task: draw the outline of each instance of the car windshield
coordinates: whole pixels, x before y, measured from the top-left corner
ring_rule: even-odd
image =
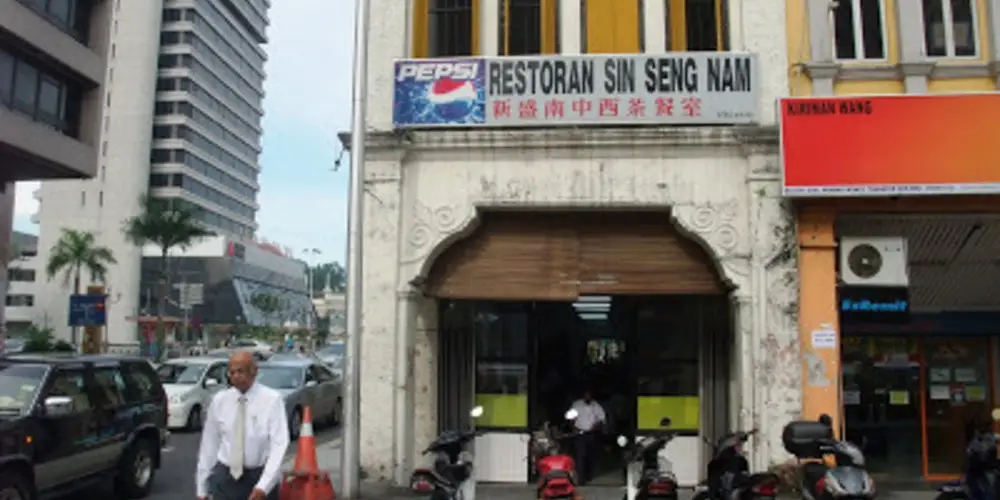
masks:
[[[256,381],[274,389],[295,389],[301,386],[303,375],[303,369],[298,367],[287,367],[271,366],[261,365],[259,369]]]
[[[158,376],[162,384],[179,384],[188,385],[197,384],[208,367],[204,364],[184,363],[167,363],[159,366],[157,370]]]
[[[39,388],[43,383],[47,367],[43,365],[33,364],[22,364],[0,363],[0,417],[26,413],[29,409]]]
[[[343,355],[344,351],[344,344],[330,344],[317,351],[317,355],[322,356],[339,356]]]

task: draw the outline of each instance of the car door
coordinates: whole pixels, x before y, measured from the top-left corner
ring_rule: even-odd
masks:
[[[203,390],[202,407],[207,410],[215,394],[228,386],[228,364],[225,362],[217,362],[212,364],[205,374],[201,382]],[[212,378],[219,383],[213,386],[206,383]]]
[[[118,363],[104,365],[95,365],[88,380],[91,392],[95,399],[94,415],[97,421],[98,431],[98,445],[93,458],[102,470],[109,470],[115,467],[119,458],[122,454],[135,425],[131,417],[132,405],[128,404],[126,397],[126,385]]]
[[[336,391],[333,382],[332,374],[320,364],[314,364],[310,366],[310,371],[317,384],[315,388],[316,394],[317,418],[326,419],[332,416],[335,410],[336,404]]]
[[[41,431],[34,437],[36,486],[41,490],[47,490],[57,486],[72,482],[97,472],[98,467],[92,459],[99,448],[97,422],[93,414],[93,404],[87,391],[85,366],[80,365],[55,368],[39,399],[38,423]],[[65,411],[57,414],[48,412],[45,405],[46,400],[54,397],[70,398],[71,403]]]

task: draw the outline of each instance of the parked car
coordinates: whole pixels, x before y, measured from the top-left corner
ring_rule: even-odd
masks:
[[[191,431],[201,430],[208,407],[214,394],[226,386],[227,374],[227,359],[204,357],[169,359],[157,367],[157,374],[168,396],[168,427],[172,429],[182,428]]]
[[[73,354],[42,355],[21,354],[0,359],[0,458],[0,498],[7,500],[31,500],[44,496],[57,496],[90,485],[109,476],[113,477],[117,495],[127,498],[144,498],[149,494],[161,461],[161,449],[167,443],[167,396],[150,364],[146,360],[109,356],[80,356]]]
[[[257,381],[280,392],[284,398],[289,424],[289,432],[292,439],[297,439],[301,427],[303,410],[306,406],[310,407],[315,422],[335,425],[340,422],[342,403],[342,387],[340,379],[320,362],[312,360],[291,360],[289,361],[275,361],[261,364],[258,369]]]
[[[332,343],[318,350],[315,354],[324,364],[338,375],[342,375],[342,370],[344,351],[344,342],[335,342],[337,343]]]
[[[234,351],[249,351],[260,361],[266,360],[272,356],[275,352],[274,347],[265,341],[253,339],[233,339],[227,347],[210,350],[207,355],[213,357],[229,357]]]
[[[25,342],[23,339],[17,338],[8,337],[4,339],[3,351],[4,355],[8,355],[17,354],[22,352],[25,346]]]

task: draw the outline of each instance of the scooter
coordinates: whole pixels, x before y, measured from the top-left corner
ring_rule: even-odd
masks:
[[[707,467],[707,479],[695,487],[695,500],[756,500],[773,499],[777,496],[778,476],[772,473],[750,473],[749,464],[743,453],[743,446],[749,438],[757,433],[757,429],[749,431],[738,431],[729,433],[718,439],[717,443],[711,443],[707,438],[703,438],[713,451],[713,457]]]
[[[645,437],[630,446],[628,438],[620,434],[617,439],[617,444],[626,451],[626,490],[623,500],[638,500],[659,499],[676,500],[678,497],[676,476],[674,475],[670,461],[660,455],[661,450],[674,438],[675,433],[669,431],[666,435],[655,437]],[[660,422],[660,427],[669,427],[671,420],[665,416]]]
[[[416,491],[430,493],[431,500],[475,500],[476,483],[473,465],[474,455],[465,449],[467,444],[482,433],[474,431],[458,431],[450,430],[442,433],[424,450],[423,454],[434,454],[434,463],[430,469],[418,469],[411,477],[411,486]],[[469,414],[475,419],[483,415],[483,408],[477,405]]]
[[[837,440],[833,435],[831,418],[827,415],[822,415],[818,421],[798,421],[787,424],[784,429],[782,438],[785,449],[799,460],[811,460],[801,464],[802,472],[799,487],[801,497],[806,500],[874,499],[876,494],[875,483],[865,468],[865,459],[861,450],[851,442]],[[834,463],[832,467],[828,466],[824,459],[829,455],[833,457]]]
[[[1000,456],[998,456],[998,446],[1000,446],[1000,437],[989,428],[980,428],[975,430],[973,435],[966,449],[965,457],[966,461],[963,477],[959,480],[946,483],[938,488],[939,494],[936,500],[957,500],[961,499],[976,500],[994,500],[1000,497]],[[1000,408],[994,409],[991,416],[994,422],[1000,421]]]
[[[577,492],[577,484],[575,472],[575,462],[572,457],[562,451],[561,441],[570,438],[573,434],[561,434],[546,421],[540,430],[533,433],[532,444],[532,451],[538,474],[537,498],[541,500],[546,499],[568,499],[581,500]],[[565,413],[565,419],[569,421],[575,420],[578,415],[576,410],[571,409]]]

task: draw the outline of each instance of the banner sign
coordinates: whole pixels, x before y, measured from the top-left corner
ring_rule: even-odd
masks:
[[[508,127],[651,124],[679,125],[746,124],[756,123],[759,118],[759,65],[756,55],[739,53],[694,52],[663,55],[610,55],[548,56],[405,60],[395,62],[393,124],[398,128],[459,127]]]
[[[791,197],[823,196],[833,197],[1000,193],[1000,171],[997,167],[996,154],[1000,128],[1000,93],[979,93],[975,94],[939,95],[858,96],[829,98],[787,98],[780,101],[781,146],[784,175],[784,195]]]

